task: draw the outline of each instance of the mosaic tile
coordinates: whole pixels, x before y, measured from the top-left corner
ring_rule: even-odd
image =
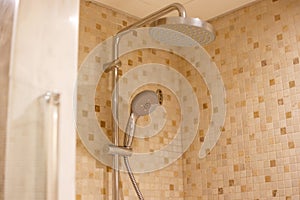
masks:
[[[123,61],[122,75],[141,63],[155,62],[169,65],[184,75],[191,84],[198,98],[200,114],[200,121],[198,135],[184,156],[168,167],[152,173],[136,175],[146,199],[271,199],[272,197],[284,199],[299,199],[299,154],[300,142],[299,111],[300,107],[299,86],[300,68],[299,64],[300,32],[299,16],[300,2],[296,0],[263,0],[211,21],[217,32],[216,41],[205,47],[220,70],[225,86],[227,95],[226,100],[227,112],[224,127],[218,127],[221,131],[220,139],[213,150],[207,150],[208,155],[202,159],[198,159],[198,152],[204,141],[212,114],[219,111],[211,103],[210,94],[204,81],[186,61],[164,51],[149,49],[140,50],[122,56]],[[125,15],[104,7],[88,4],[81,1],[79,56],[80,64],[95,45],[136,20]],[[77,198],[84,200],[97,196],[101,199],[111,199],[111,170],[93,159],[84,148],[79,140],[77,146]],[[166,144],[173,139],[176,128],[180,122],[179,116],[178,103],[170,91],[161,88],[166,95],[164,99],[172,116],[162,132],[152,138],[138,139],[134,141],[134,148],[140,152],[153,152]],[[94,110],[99,112],[97,116],[99,123],[105,130],[108,136],[111,136],[111,117],[107,114],[111,112],[111,102],[109,96],[111,89],[107,80],[109,77],[105,75],[100,79],[94,106]],[[126,174],[122,172],[121,176],[124,199],[137,199]],[[138,89],[136,93],[146,88],[153,89],[158,85],[149,85]],[[141,118],[139,124],[144,125],[150,122],[148,118]],[[101,59],[95,57],[94,61],[100,63]],[[83,116],[88,117],[90,113],[84,112]],[[165,157],[164,162],[169,163],[169,158]],[[84,101],[84,96],[80,96],[79,100]],[[94,185],[96,176],[99,183]],[[146,70],[142,76],[147,76]],[[88,139],[94,139],[91,134]],[[127,45],[134,46],[134,42]]]
[[[292,74],[298,73],[292,65],[299,65],[299,31],[292,31],[290,27],[299,27],[299,22],[294,20],[299,14],[300,2],[293,0],[263,0],[211,21],[218,34],[216,41],[206,47],[211,56],[216,54],[216,49],[220,49],[218,56],[213,58],[221,72],[225,83],[227,95],[227,115],[225,123],[225,130],[216,146],[207,157],[199,161],[201,168],[196,170],[192,169],[192,164],[183,162],[185,174],[184,178],[185,194],[185,199],[241,199],[299,199],[299,181],[293,186],[291,177],[286,175],[292,171],[290,166],[299,166],[299,160],[293,163],[293,157],[300,154],[293,151],[300,142],[294,137],[299,134],[299,130],[292,127],[299,127],[294,119],[299,119],[299,99],[294,102],[295,107],[291,107],[291,100],[299,95],[299,87],[297,81]],[[184,154],[184,161],[196,157],[196,150],[200,143],[195,140],[189,151]],[[299,180],[299,170],[294,169],[295,179]],[[240,105],[243,98],[245,102],[245,109]],[[213,172],[208,169],[214,166],[218,167]],[[196,191],[193,187],[201,182]],[[298,88],[297,95],[293,90]],[[221,187],[224,193],[219,193]],[[244,71],[239,72],[241,66]],[[222,48],[226,44],[227,49]],[[217,57],[223,57],[222,61]],[[199,177],[193,180],[191,177]],[[298,49],[293,47],[298,45]]]

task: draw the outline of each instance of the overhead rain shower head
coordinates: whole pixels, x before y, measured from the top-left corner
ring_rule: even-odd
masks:
[[[207,22],[203,21],[198,18],[195,18],[175,16],[176,17],[169,17],[161,18],[155,21],[150,24],[151,27],[162,27],[160,28],[154,28],[150,30],[150,35],[155,39],[161,42],[169,45],[178,46],[195,46],[199,44],[205,45],[211,42],[215,39],[215,32],[213,26]]]
[[[134,97],[131,103],[131,113],[127,123],[126,129],[124,137],[124,146],[127,147],[131,147],[133,139],[136,124],[136,120],[141,116],[144,116],[149,114],[153,111],[154,111],[155,107],[160,104],[160,101],[159,101],[161,93],[159,94],[153,91],[149,90],[144,90],[146,91],[141,92]]]

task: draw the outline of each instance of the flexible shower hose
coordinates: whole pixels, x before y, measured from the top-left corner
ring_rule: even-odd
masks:
[[[139,199],[140,200],[144,200],[143,196],[138,186],[133,173],[130,166],[129,161],[127,156],[124,156],[124,162],[127,169],[128,174],[131,181],[138,197]]]

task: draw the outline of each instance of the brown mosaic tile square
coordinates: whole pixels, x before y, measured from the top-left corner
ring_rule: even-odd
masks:
[[[239,171],[239,165],[234,165],[233,167],[235,172]]]
[[[259,96],[258,99],[259,104],[260,103],[264,102],[264,97],[263,96]]]
[[[241,188],[241,192],[246,192],[247,190],[247,189],[246,185],[242,185]]]
[[[277,190],[272,190],[272,197],[276,197],[277,193]]]
[[[295,146],[294,142],[288,142],[288,147],[291,149],[295,148]]]
[[[290,81],[289,84],[290,89],[291,88],[295,87],[295,81]]]
[[[96,24],[96,29],[101,30],[101,25],[97,23]]]
[[[127,21],[124,21],[123,19],[122,24],[123,26],[127,26],[128,25]]]
[[[107,18],[107,14],[103,13],[101,15],[102,18],[106,19]]]
[[[262,68],[263,67],[267,65],[267,61],[266,60],[262,60],[261,63]]]
[[[204,142],[205,137],[201,136],[203,137],[199,137],[199,141],[202,142]]]
[[[82,200],[81,195],[80,194],[76,194],[76,200]]]
[[[284,167],[284,171],[285,173],[290,172],[290,169],[289,165],[285,165]]]
[[[292,117],[292,113],[290,112],[286,112],[286,118],[288,119]]]
[[[95,112],[100,112],[100,106],[99,105],[95,105]]]
[[[90,50],[89,47],[85,46],[84,48],[84,52],[87,53],[89,53]]]
[[[224,190],[223,192],[223,188],[218,188],[218,193],[219,195],[223,194]]]
[[[282,127],[284,128],[280,128],[280,131],[281,135],[285,135],[287,133],[286,128],[287,127]]]
[[[258,21],[262,19],[262,16],[261,15],[257,15],[256,18],[257,22]]]
[[[129,59],[128,61],[128,65],[131,66],[133,66],[133,61]]]
[[[101,62],[101,58],[97,56],[95,56],[95,60],[98,64],[99,63]]]
[[[89,139],[90,141],[94,141],[94,135],[93,134],[89,134],[88,140]]]
[[[232,144],[231,138],[227,138],[226,141],[226,143],[227,145]]]
[[[277,40],[279,40],[279,41],[283,39],[283,38],[282,34],[278,34],[277,36]]]
[[[279,14],[277,15],[275,15],[274,18],[275,21],[279,21],[281,18]]]
[[[271,182],[271,176],[265,176],[265,182]]]
[[[186,72],[186,76],[188,77],[191,76],[191,71],[190,70]]]
[[[100,126],[104,128],[106,126],[106,122],[104,121],[100,121]]]
[[[169,185],[169,190],[174,190],[174,185],[172,184]]]
[[[270,167],[275,167],[276,165],[276,160],[270,160]]]
[[[87,117],[88,116],[88,112],[86,111],[82,111],[82,115],[83,117]]]

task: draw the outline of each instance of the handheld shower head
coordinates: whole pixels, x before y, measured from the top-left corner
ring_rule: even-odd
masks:
[[[135,128],[137,119],[141,116],[144,116],[149,114],[153,111],[154,111],[155,107],[160,104],[160,101],[159,101],[161,93],[159,94],[153,91],[149,90],[144,90],[146,91],[141,92],[134,97],[131,103],[131,112],[127,124],[124,137],[124,146],[129,148],[132,144]]]
[[[135,114],[137,116],[143,116],[147,115],[153,111],[154,109],[159,103],[158,95],[153,91],[149,90],[146,90],[136,95],[133,99],[131,105],[131,112]]]

